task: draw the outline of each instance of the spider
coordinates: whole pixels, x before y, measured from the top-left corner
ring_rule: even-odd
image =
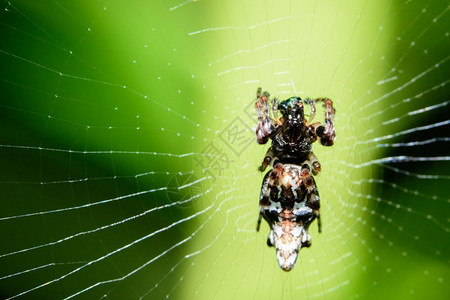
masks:
[[[272,142],[259,169],[262,173],[270,164],[272,168],[264,177],[261,189],[260,200],[260,212],[257,224],[257,231],[259,231],[262,217],[266,220],[270,227],[267,245],[276,247],[278,263],[283,270],[290,271],[295,265],[298,254],[301,248],[311,246],[311,237],[308,232],[309,225],[317,218],[319,232],[321,232],[320,209],[320,198],[313,175],[317,175],[321,169],[320,164],[312,151],[312,143],[319,139],[323,146],[332,146],[335,140],[334,119],[335,110],[331,99],[321,98],[312,100],[308,99],[303,102],[311,106],[311,111],[309,119],[305,119],[302,99],[298,97],[292,97],[279,104],[277,98],[272,99],[272,112],[274,119],[269,116],[269,92],[260,93],[262,88],[258,88],[257,93],[256,109],[258,113],[258,123],[256,131],[256,139],[259,144],[266,144],[270,138]],[[325,125],[318,122],[311,124],[316,112],[315,104],[323,101],[325,108]],[[283,116],[278,119],[278,109]]]

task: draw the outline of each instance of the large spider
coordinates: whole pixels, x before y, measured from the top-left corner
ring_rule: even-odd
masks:
[[[319,139],[322,145],[327,146],[333,145],[335,139],[334,120],[335,109],[330,99],[322,98],[302,101],[300,97],[292,97],[279,104],[275,97],[272,101],[272,111],[274,119],[269,118],[269,92],[260,93],[262,88],[258,88],[257,93],[256,109],[258,113],[258,123],[256,131],[256,139],[259,144],[266,144],[270,138],[272,142],[259,169],[262,173],[269,165],[273,168],[266,174],[263,180],[260,197],[260,213],[257,225],[257,232],[259,230],[262,217],[268,222],[270,229],[267,244],[276,248],[278,263],[283,270],[288,271],[294,267],[299,250],[303,247],[309,247],[311,243],[311,237],[308,232],[309,225],[317,218],[319,230],[321,233],[320,210],[320,199],[314,179],[311,174],[316,175],[320,172],[321,166],[312,150],[312,143]],[[325,107],[325,125],[319,122],[311,123],[316,113],[315,104],[319,102],[323,102]],[[303,102],[311,106],[311,112],[308,121],[304,117]],[[281,111],[282,117],[278,119],[278,110]]]

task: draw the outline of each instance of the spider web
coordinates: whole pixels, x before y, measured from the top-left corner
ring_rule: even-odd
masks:
[[[0,298],[202,298],[324,298],[329,299],[374,298],[446,298],[449,293],[449,150],[449,8],[445,1],[249,1],[127,1],[12,1],[0,1],[0,83],[1,87],[0,184]],[[277,265],[275,251],[265,245],[269,227],[264,223],[259,233],[255,232],[260,185],[264,175],[256,171],[268,147],[256,145],[254,99],[259,86],[282,100],[291,96],[332,98],[336,108],[336,144],[330,148],[312,146],[323,167],[316,180],[321,197],[322,233],[318,235],[315,222],[311,225],[312,247],[301,251],[295,269],[285,274]],[[316,120],[323,115],[319,109]]]

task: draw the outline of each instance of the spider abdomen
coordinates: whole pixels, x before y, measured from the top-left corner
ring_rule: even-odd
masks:
[[[309,174],[309,170],[294,164],[277,164],[275,168],[269,171],[264,178],[262,186],[260,204],[260,212],[262,216],[269,224],[271,228],[268,239],[268,244],[276,247],[278,263],[283,270],[288,271],[292,269],[295,265],[298,253],[302,247],[309,247],[311,244],[311,238],[308,232],[309,227],[316,217],[317,206],[319,199],[318,191],[315,187],[314,179],[310,176],[305,176],[305,172]],[[313,206],[311,200],[313,197],[315,206]]]

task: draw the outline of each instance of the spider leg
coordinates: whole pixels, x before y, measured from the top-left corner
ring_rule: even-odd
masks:
[[[320,233],[322,232],[321,225],[320,211],[317,211],[316,216],[318,223],[318,232]]]
[[[258,88],[257,93],[257,97],[256,101],[255,106],[258,116],[258,121],[256,131],[256,139],[259,144],[266,144],[272,132],[272,127],[271,120],[269,114],[269,106],[268,101],[270,94],[266,91],[261,94],[261,88]]]
[[[325,103],[325,120],[326,126],[325,135],[328,136],[334,143],[335,136],[334,119],[335,113],[335,109],[334,109],[332,100],[326,98]]]
[[[260,210],[259,216],[257,222],[256,231],[259,232],[262,218],[263,216],[261,211]]]
[[[318,122],[311,125],[310,126],[315,134],[320,140],[321,144],[325,146],[333,146],[335,138],[335,134],[334,121],[335,111],[332,100],[325,98],[314,99],[314,102],[324,102],[325,108],[325,125]]]
[[[272,112],[275,119],[275,123],[278,125],[281,125],[281,122],[279,118],[278,117],[278,107],[279,101],[278,103],[278,98],[274,98],[272,101]]]
[[[259,171],[263,172],[265,170],[272,160],[274,154],[271,146],[267,151],[265,156],[260,167],[259,166]]]
[[[311,124],[311,123],[315,116],[316,111],[315,102],[315,101],[308,99],[307,99],[303,102],[306,102],[304,103],[310,105],[310,109],[311,111],[310,116],[307,122],[307,124]]]
[[[321,166],[317,158],[312,151],[308,154],[307,161],[310,163],[312,170],[313,175],[317,175],[321,170]]]
[[[274,161],[278,160],[278,158],[276,157],[272,147],[270,147],[267,151],[265,156],[260,167],[259,166],[259,171],[263,172],[269,165],[273,166]]]
[[[302,244],[301,247],[310,247],[312,243],[312,240],[310,235],[307,229],[308,228],[304,228],[303,230],[302,241],[301,239]]]

